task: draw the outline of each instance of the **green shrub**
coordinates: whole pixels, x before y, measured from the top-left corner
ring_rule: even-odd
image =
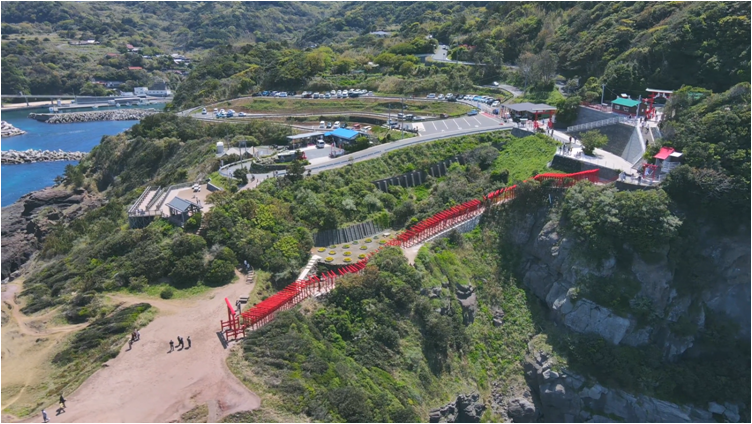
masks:
[[[171,299],[174,295],[174,291],[172,288],[168,287],[167,287],[160,292],[160,297],[163,299]]]

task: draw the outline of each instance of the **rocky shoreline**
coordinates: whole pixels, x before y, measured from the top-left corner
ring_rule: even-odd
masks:
[[[101,121],[113,121],[140,120],[149,116],[160,112],[155,109],[151,108],[149,109],[126,109],[88,112],[79,112],[51,114],[30,113],[28,117],[39,121],[53,124],[64,123],[77,123]]]
[[[21,130],[15,127],[9,123],[5,121],[0,121],[0,132],[1,130],[0,136],[4,138],[5,137],[9,137],[26,134],[26,131]]]
[[[61,150],[55,151],[29,149],[25,151],[18,151],[14,150],[4,151],[0,153],[1,164],[18,164],[42,162],[63,161],[77,161],[82,159],[87,153],[85,152],[65,152]]]

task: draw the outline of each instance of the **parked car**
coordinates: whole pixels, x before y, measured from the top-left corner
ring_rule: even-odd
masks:
[[[494,101],[491,105],[492,107],[496,107],[500,105],[499,101],[498,100]]]
[[[499,83],[495,81],[494,80],[493,85],[498,87],[499,85]]]
[[[331,129],[332,127],[332,122],[327,122],[326,127],[327,129]]]
[[[207,113],[207,112],[206,108],[203,108],[202,111],[202,115],[206,115]]]
[[[324,129],[326,128],[326,124],[325,121],[320,121],[319,127],[320,129]]]
[[[318,99],[320,97],[320,93],[316,92],[313,94],[313,98],[316,99]]]
[[[436,94],[435,93],[431,93],[427,95],[426,98],[430,99],[434,99],[436,98]]]
[[[478,112],[480,112],[476,109],[474,109],[468,112],[467,113],[468,116],[473,116],[478,115]]]
[[[368,96],[372,96],[375,94],[371,91],[369,91],[365,94]]]
[[[500,113],[499,109],[493,109],[492,113],[495,115],[499,115]]]
[[[335,129],[341,128],[340,127],[340,121],[335,121],[335,122],[332,128]]]
[[[328,93],[327,92],[324,96],[325,99],[331,99],[331,95]]]
[[[288,97],[288,94],[285,92],[281,92],[280,94],[279,92],[279,97],[283,97],[284,98]]]
[[[253,94],[252,92],[251,97],[257,97],[262,96],[262,93],[256,92],[254,93]]]
[[[332,96],[336,96],[336,92],[337,94],[336,90],[331,90],[330,95]]]
[[[270,92],[268,91],[263,91],[262,94],[264,96],[269,96]]]
[[[238,115],[240,117],[245,117],[247,116],[245,112],[239,112]]]
[[[325,147],[325,143],[323,138],[319,138],[316,143],[316,147],[319,148],[323,148]]]
[[[426,119],[425,117],[421,116],[415,116],[413,119],[413,121],[425,121]]]
[[[444,98],[444,94],[439,94],[438,96],[438,100],[443,100]]]

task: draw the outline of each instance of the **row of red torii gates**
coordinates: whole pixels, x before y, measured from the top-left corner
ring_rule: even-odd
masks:
[[[363,259],[353,264],[343,266],[336,270],[332,270],[295,282],[244,312],[236,311],[229,299],[225,298],[228,315],[227,321],[221,320],[221,330],[226,340],[235,340],[239,337],[244,337],[247,330],[257,329],[273,320],[277,312],[289,309],[305,299],[318,293],[325,293],[335,288],[337,279],[348,274],[359,273],[365,268],[371,258],[384,247],[397,246],[408,248],[437,236],[482,214],[487,207],[514,199],[517,185],[513,185],[490,193],[481,199],[475,199],[448,209],[418,223],[369,254]],[[536,175],[533,179],[539,181],[552,181],[554,186],[562,188],[571,186],[582,180],[588,180],[593,183],[599,182],[598,169],[569,174],[558,174],[550,173]]]

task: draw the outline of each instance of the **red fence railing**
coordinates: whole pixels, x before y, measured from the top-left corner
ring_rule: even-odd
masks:
[[[475,199],[440,212],[427,219],[421,221],[369,254],[363,259],[353,264],[346,265],[334,271],[328,271],[316,276],[294,282],[275,294],[257,304],[245,312],[235,311],[229,300],[225,299],[228,310],[228,321],[221,321],[221,328],[226,340],[235,339],[239,336],[244,336],[246,330],[258,328],[273,320],[277,312],[289,309],[309,297],[317,293],[325,293],[334,288],[337,279],[348,274],[361,272],[376,253],[386,246],[410,247],[429,239],[482,214],[487,206],[500,203],[514,198],[517,185],[513,185],[490,193],[481,200]],[[553,181],[556,187],[569,187],[582,180],[588,180],[594,183],[598,182],[598,169],[569,174],[538,174],[533,179],[540,181]]]

